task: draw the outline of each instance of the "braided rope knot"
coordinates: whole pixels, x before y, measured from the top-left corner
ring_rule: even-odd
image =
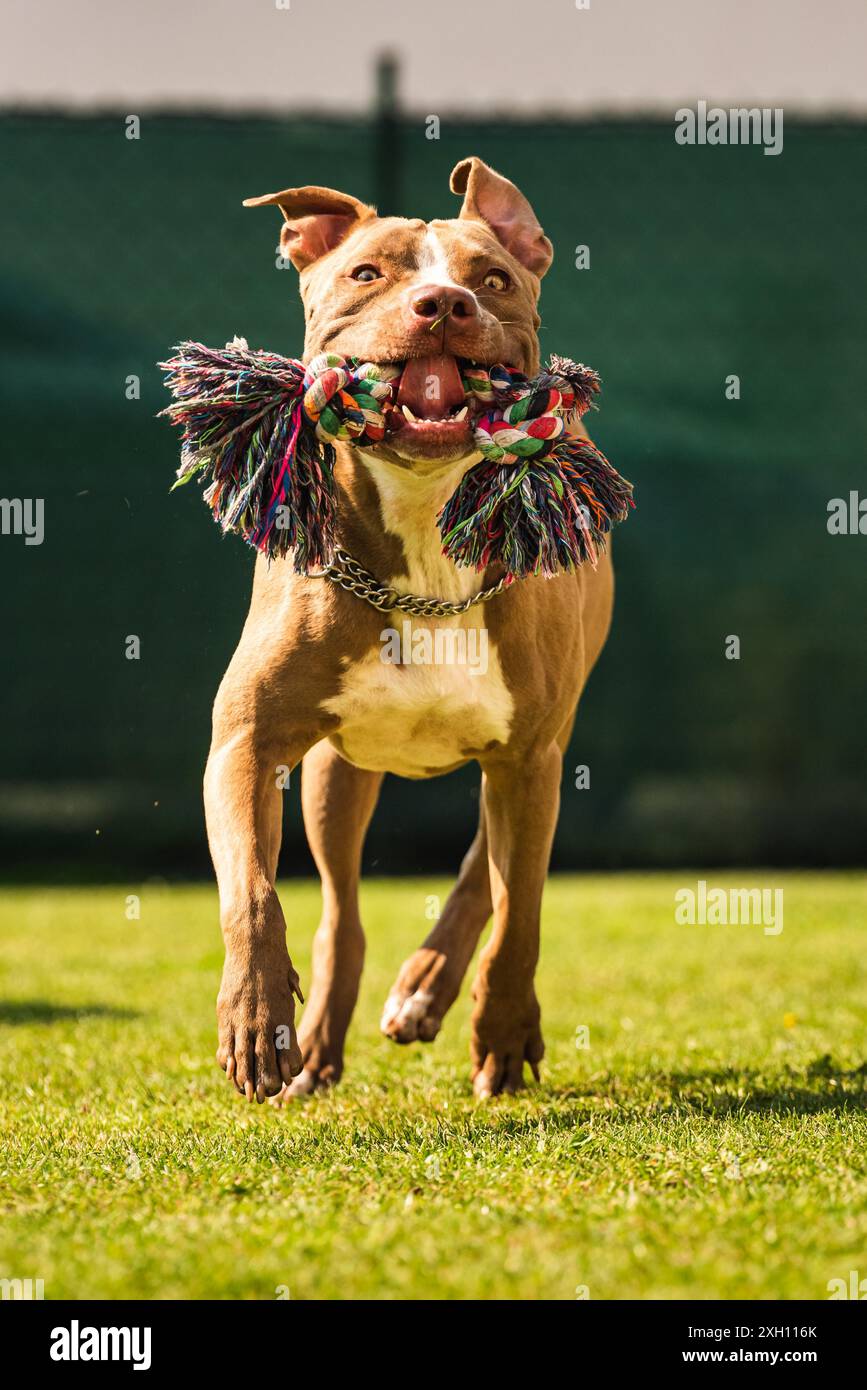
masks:
[[[304,373],[302,409],[314,429],[318,439],[326,444],[357,439],[364,435],[367,443],[380,442],[386,433],[385,406],[391,402],[394,382],[400,374],[400,368],[367,362],[356,366],[337,354],[322,354],[311,360]]]
[[[488,368],[472,365],[465,370],[463,378],[465,390],[482,404],[494,406],[475,422],[475,444],[485,459],[492,463],[517,464],[529,458],[541,459],[550,454],[565,431],[567,422],[584,414],[600,388],[598,374],[568,358],[554,357],[546,371],[531,380],[516,370],[502,365]]]
[[[510,576],[551,575],[570,570],[585,560],[595,566],[611,525],[624,519],[631,504],[632,488],[589,439],[569,434],[567,425],[588,411],[601,387],[597,373],[565,357],[552,357],[545,371],[531,379],[502,364],[488,369],[474,365],[464,372],[465,390],[488,408],[475,423],[475,443],[483,459],[465,474],[438,517],[444,552],[456,563],[482,571],[493,561],[501,563]]]

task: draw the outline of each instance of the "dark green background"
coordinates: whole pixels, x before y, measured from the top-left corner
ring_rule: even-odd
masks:
[[[567,769],[589,762],[592,788],[580,792],[566,775],[555,862],[560,865],[864,864],[867,829],[865,749],[867,537],[828,536],[827,500],[867,486],[864,458],[865,128],[786,123],[784,154],[774,159],[755,147],[678,147],[671,124],[489,125],[444,122],[439,141],[426,140],[421,121],[400,125],[393,154],[398,212],[427,217],[453,214],[447,174],[459,157],[478,152],[527,192],[558,253],[543,291],[543,349],[578,356],[601,371],[605,392],[593,435],[636,487],[637,510],[617,536],[618,603],[613,635],[584,700]],[[302,325],[294,272],[276,270],[277,214],[240,208],[242,197],[310,181],[377,198],[375,144],[368,123],[144,117],[140,141],[125,139],[123,118],[2,117],[3,495],[46,498],[46,540],[40,548],[0,536],[4,660],[0,818],[7,872],[99,874],[198,872],[208,866],[199,795],[212,696],[238,636],[248,599],[253,554],[235,539],[221,539],[193,486],[169,496],[178,441],[154,413],[165,403],[155,361],[182,337],[219,345],[234,334],[290,355],[301,349]],[[390,873],[457,863],[476,822],[478,773],[473,770],[421,784],[388,779],[368,844],[366,866]],[[283,871],[308,872],[295,780],[287,795]],[[124,659],[126,634],[142,637],[142,660]],[[741,661],[724,659],[726,635],[741,636]],[[574,247],[591,246],[591,270],[574,269]],[[724,378],[740,375],[741,401],[725,400]],[[125,400],[125,377],[141,376],[141,401]]]

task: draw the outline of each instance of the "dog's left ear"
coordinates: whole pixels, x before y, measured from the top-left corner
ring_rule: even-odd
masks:
[[[549,268],[553,258],[553,246],[543,231],[528,201],[514,184],[492,169],[477,157],[470,157],[457,165],[451,173],[450,190],[465,197],[459,218],[485,222],[510,254],[530,271],[541,278]]]
[[[280,245],[282,254],[300,271],[333,249],[362,221],[376,216],[376,210],[348,194],[317,186],[306,186],[243,200],[244,207],[276,205],[284,216]]]

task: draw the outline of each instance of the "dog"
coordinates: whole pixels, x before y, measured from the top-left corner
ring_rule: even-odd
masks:
[[[383,612],[325,575],[297,575],[289,559],[257,559],[249,617],[214,703],[212,742],[204,781],[208,838],[218,881],[225,961],[218,1001],[218,1063],[246,1099],[288,1101],[337,1082],[343,1070],[344,1042],[359,989],[365,950],[358,900],[361,853],[384,773],[427,779],[476,761],[481,768],[480,823],[442,914],[421,946],[404,962],[386,1002],[380,1027],[394,1042],[433,1041],[459,989],[482,932],[493,915],[492,934],[480,954],[472,995],[472,1086],[479,1099],[520,1089],[527,1064],[537,1079],[544,1050],[534,978],[539,954],[541,902],[558,811],[562,764],[580,695],[609,633],[614,575],[608,553],[593,568],[517,581],[459,615],[425,619],[428,630],[454,629],[486,639],[484,671],[442,661],[383,662]],[[306,324],[305,362],[324,351],[402,368],[387,432],[381,444],[337,446],[338,542],[386,591],[460,603],[503,578],[497,565],[481,575],[444,557],[435,518],[467,469],[479,460],[457,361],[507,364],[531,376],[539,371],[538,294],[554,252],[525,196],[507,179],[473,156],[453,169],[450,189],[463,199],[458,218],[432,221],[386,216],[347,194],[312,185],[245,200],[245,206],[275,206],[283,216],[280,250],[299,272]],[[314,939],[311,993],[296,1035],[294,998],[303,999],[287,946],[287,926],[275,888],[285,771],[301,763],[304,826],[322,884],[322,918]]]

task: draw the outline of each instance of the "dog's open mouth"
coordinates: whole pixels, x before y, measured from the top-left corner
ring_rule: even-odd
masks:
[[[475,422],[481,408],[477,399],[467,393],[461,371],[468,363],[449,354],[412,358],[403,364],[392,405],[386,413],[386,441],[400,437],[400,451],[442,456],[458,453],[470,446]]]
[[[467,397],[458,359],[450,355],[431,355],[411,359],[404,364],[393,405],[388,415],[388,435],[401,434],[401,445],[411,442],[456,445],[469,440],[472,429],[472,400]]]

